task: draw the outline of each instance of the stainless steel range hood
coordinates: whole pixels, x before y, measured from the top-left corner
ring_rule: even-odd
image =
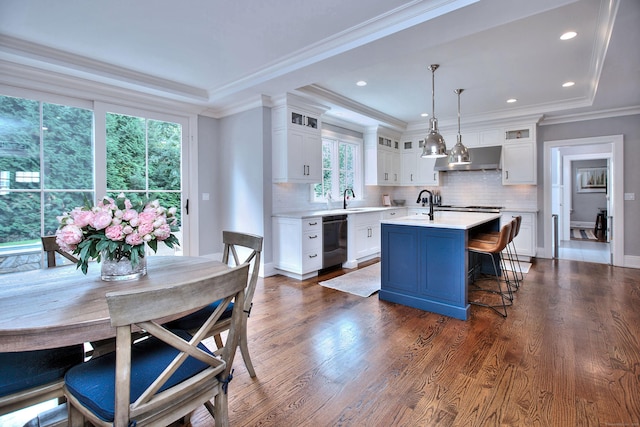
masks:
[[[436,159],[434,170],[437,171],[461,171],[484,170],[501,170],[501,156],[502,146],[491,146],[489,147],[484,147],[468,148],[471,160],[471,164],[451,165],[448,162],[448,158],[446,157]]]

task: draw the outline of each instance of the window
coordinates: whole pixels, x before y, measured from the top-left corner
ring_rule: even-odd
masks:
[[[0,247],[41,253],[40,236],[54,234],[58,226],[57,215],[105,195],[114,196],[124,191],[131,198],[142,197],[158,198],[164,206],[176,206],[180,223],[179,238],[182,250],[188,243],[184,241],[185,223],[182,211],[185,188],[184,162],[189,118],[66,98],[57,103],[0,95]],[[159,244],[158,254],[173,254],[173,250]],[[40,268],[38,263],[24,268]]]
[[[345,189],[349,188],[353,189],[358,199],[362,197],[362,177],[361,166],[362,140],[345,136],[337,138],[324,137],[322,141],[323,151],[323,158],[322,162],[323,174],[323,182],[312,186],[313,192],[313,200],[317,202],[323,202],[327,200],[327,195],[330,194],[333,200],[337,200],[341,199]]]
[[[93,200],[94,179],[93,144],[93,112],[87,109],[7,96],[0,96],[0,118],[3,124],[0,136],[0,169],[2,173],[0,181],[0,245],[29,247],[36,244],[39,251],[40,235],[55,233],[58,225],[56,217],[63,211],[83,204],[85,196]]]

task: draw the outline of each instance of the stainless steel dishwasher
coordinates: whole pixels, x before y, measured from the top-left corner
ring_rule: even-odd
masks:
[[[343,264],[347,259],[347,215],[331,215],[323,217],[323,261],[322,268],[324,269]]]

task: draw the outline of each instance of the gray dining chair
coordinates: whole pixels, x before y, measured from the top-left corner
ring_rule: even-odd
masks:
[[[244,264],[203,277],[186,277],[180,285],[110,292],[106,295],[112,326],[116,328],[116,351],[90,360],[69,370],[66,375],[64,390],[69,404],[69,427],[84,426],[85,420],[96,426],[150,426],[166,425],[189,417],[194,410],[203,404],[213,416],[217,427],[228,427],[228,402],[227,395],[233,360],[242,323],[242,310],[249,265]],[[194,334],[164,327],[160,321],[186,311],[196,310],[215,301],[221,301],[217,309],[206,318]],[[220,318],[232,301],[236,303],[232,310],[231,323],[224,347],[213,352],[200,342],[208,336],[208,329]],[[135,327],[147,331],[149,337],[133,343],[131,330]]]

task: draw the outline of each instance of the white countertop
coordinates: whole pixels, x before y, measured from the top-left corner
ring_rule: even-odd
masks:
[[[394,209],[400,209],[405,207],[399,206],[386,206],[384,207],[358,207],[343,209],[341,208],[328,210],[306,211],[298,211],[278,213],[271,216],[275,217],[302,218],[335,215],[340,215],[372,212],[376,212]]]
[[[450,211],[439,211],[434,213],[434,220],[431,222],[427,216],[417,216],[417,215],[391,219],[382,220],[381,224],[416,226],[438,228],[463,229],[469,229],[501,217],[500,213],[457,212]]]

